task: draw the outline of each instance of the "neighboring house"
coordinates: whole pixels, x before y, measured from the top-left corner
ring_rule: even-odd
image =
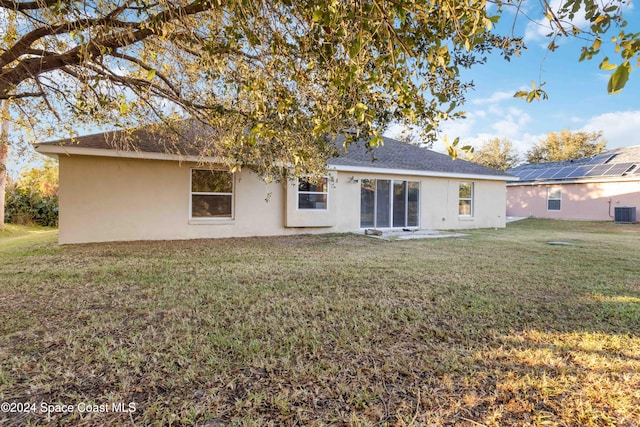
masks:
[[[518,177],[520,181],[507,183],[507,215],[512,216],[584,220],[614,220],[616,207],[635,207],[640,210],[640,145],[607,151],[592,157],[571,161],[528,164],[511,169],[507,172]]]
[[[360,232],[364,229],[461,229],[505,226],[506,181],[512,176],[420,147],[385,138],[383,146],[375,149],[373,154],[356,145],[350,146],[348,152],[330,161],[326,178],[314,183],[303,179],[281,183],[266,184],[247,168],[233,174],[214,158],[203,158],[194,153],[171,154],[161,145],[138,134],[137,150],[116,149],[109,141],[107,133],[80,137],[74,140],[42,143],[35,147],[38,152],[58,157],[60,174],[59,202],[60,206],[59,243],[72,243],[129,240],[185,239],[335,232]]]

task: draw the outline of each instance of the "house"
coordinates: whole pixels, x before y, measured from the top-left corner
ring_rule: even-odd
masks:
[[[518,177],[519,181],[507,182],[507,216],[513,216],[581,220],[600,220],[609,221],[614,219],[616,208],[640,208],[640,145],[611,150],[588,158],[569,161],[521,165],[507,172]]]
[[[136,149],[125,149],[111,142],[110,133],[79,137],[71,141],[56,141],[37,144],[36,151],[59,158],[60,178],[59,202],[60,206],[59,243],[72,243],[133,240],[160,240],[297,234],[302,233],[361,232],[365,229],[461,229],[505,226],[506,181],[512,177],[504,173],[388,138],[372,153],[356,144],[329,162],[327,176],[319,181],[298,180],[267,184],[247,168],[233,174],[214,157],[203,158],[196,153],[171,150],[150,138],[138,135]]]

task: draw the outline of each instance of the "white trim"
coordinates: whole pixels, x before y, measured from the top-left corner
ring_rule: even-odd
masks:
[[[385,230],[404,229],[402,228],[420,229],[421,217],[421,204],[422,180],[391,179],[377,178],[362,178],[360,181],[360,206],[359,213],[361,230],[372,228]],[[362,227],[362,180],[366,180],[375,182],[374,199],[374,205],[373,226],[369,227]],[[378,207],[377,201],[378,195],[378,181],[389,181],[389,227],[381,227],[377,226]],[[404,225],[400,226],[394,226],[394,212],[393,205],[394,185],[397,181],[405,184],[405,193],[404,202],[405,206],[404,215]],[[418,183],[418,199],[416,202],[418,210],[417,215],[417,225],[413,226],[407,225],[408,221],[409,207],[409,183]]]
[[[199,168],[195,167],[196,168],[189,168],[189,207],[188,216],[189,224],[211,224],[232,223],[235,219],[235,174],[226,170],[216,169]],[[192,179],[194,170],[205,170],[229,173],[232,175],[232,189],[231,193],[219,193],[197,192],[193,192],[193,186]],[[193,199],[193,195],[231,195],[231,216],[219,217],[193,217],[193,208],[192,203]]]
[[[547,192],[546,202],[547,206],[547,211],[550,212],[558,212],[562,210],[562,188],[557,186],[553,187],[550,186],[546,188]],[[560,203],[559,208],[557,209],[550,209],[549,206],[549,202],[551,201],[559,201]],[[552,190],[553,191],[557,191],[560,193],[559,197],[550,198]]]
[[[71,144],[62,146],[54,145],[36,145],[35,150],[40,153],[46,154],[84,155],[88,156],[109,157],[158,160],[175,161],[201,162],[214,163],[224,163],[221,158],[190,155],[160,153],[141,151],[131,151],[112,149],[101,149],[81,147],[74,146]]]
[[[298,177],[296,183],[296,210],[301,211],[328,211],[329,209],[330,198],[329,195],[329,188],[330,180],[328,176],[324,176],[320,178],[325,180],[326,190],[325,192],[317,191],[300,191],[300,181],[304,180],[308,182],[305,178]],[[325,208],[300,208],[300,194],[319,195],[325,195],[326,197]]]
[[[369,173],[391,175],[403,175],[410,176],[433,177],[454,178],[463,179],[486,180],[503,181],[514,181],[516,177],[491,175],[470,174],[443,172],[410,170],[404,169],[397,169],[377,168],[356,166],[330,165],[327,167],[331,170],[335,170],[341,172],[354,172]]]
[[[475,196],[474,191],[475,187],[474,182],[464,181],[459,181],[458,184],[458,218],[461,220],[469,220],[474,218],[475,200]],[[469,206],[470,214],[460,214],[460,201],[469,201]],[[467,184],[470,186],[470,197],[460,197],[460,190],[462,185]]]
[[[603,177],[585,178],[572,180],[542,181],[518,182],[507,182],[507,187],[522,186],[549,185],[579,184],[622,182],[629,182],[640,181],[640,174],[634,174],[630,175],[613,177],[608,177],[608,180]]]

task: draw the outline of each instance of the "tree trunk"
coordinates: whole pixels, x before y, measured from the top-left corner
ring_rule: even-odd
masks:
[[[4,230],[5,206],[5,193],[7,181],[7,167],[6,169],[9,147],[8,141],[9,123],[9,119],[8,115],[9,111],[9,101],[0,102],[0,231]]]

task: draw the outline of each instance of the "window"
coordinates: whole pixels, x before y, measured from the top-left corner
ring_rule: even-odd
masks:
[[[473,217],[473,183],[465,182],[461,182],[459,185],[459,216],[464,217]]]
[[[316,180],[299,179],[298,184],[298,209],[311,209],[326,210],[328,201],[328,178],[320,178]]]
[[[547,188],[547,209],[550,211],[561,211],[561,188]]]
[[[191,174],[191,218],[233,218],[233,174],[229,172],[213,170],[192,169]]]
[[[361,195],[360,224],[361,228],[389,228],[418,227],[419,209],[419,181],[388,180],[361,179]]]

